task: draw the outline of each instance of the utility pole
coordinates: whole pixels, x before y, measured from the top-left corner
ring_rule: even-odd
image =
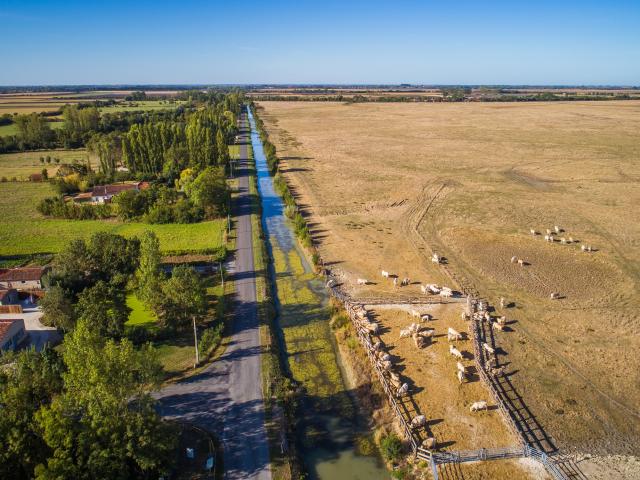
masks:
[[[198,343],[197,336],[196,319],[195,315],[192,317],[193,321],[194,339],[195,353],[196,361],[194,367],[195,369],[199,364],[199,356]]]
[[[223,291],[224,293],[224,277],[223,273],[222,264],[223,263],[219,262],[219,267],[221,279],[221,282]]]

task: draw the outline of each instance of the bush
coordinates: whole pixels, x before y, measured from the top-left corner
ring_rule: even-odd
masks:
[[[150,341],[152,336],[147,328],[143,326],[139,325],[133,325],[128,327],[126,331],[126,335],[129,340],[136,345],[140,345],[149,341]]]
[[[217,326],[206,329],[202,335],[199,344],[199,351],[201,356],[205,356],[211,353],[212,350],[219,344],[222,337],[223,326],[220,322]]]
[[[397,461],[401,457],[402,445],[401,441],[396,435],[392,433],[383,437],[380,444],[380,447],[383,458],[388,461]]]

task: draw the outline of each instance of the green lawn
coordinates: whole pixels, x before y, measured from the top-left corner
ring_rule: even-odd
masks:
[[[101,107],[100,110],[103,113],[113,113],[131,111],[142,111],[165,110],[169,110],[177,108],[179,105],[185,103],[182,101],[176,101],[172,104],[167,101],[157,100],[147,100],[145,101],[123,102],[113,106],[105,107]]]
[[[141,235],[144,230],[153,230],[159,238],[162,251],[196,251],[222,247],[223,234],[226,224],[226,219],[217,220],[187,225],[179,224],[151,225],[137,222],[125,223],[115,220],[90,220],[84,221],[44,218],[36,210],[36,206],[41,199],[54,194],[53,190],[48,183],[9,182],[0,184],[0,256],[25,255],[36,253],[54,253],[60,250],[71,240],[78,237],[87,238],[97,231],[104,231],[119,234],[129,237]]]
[[[40,173],[42,169],[46,167],[50,176],[53,176],[57,170],[59,165],[55,163],[54,158],[60,159],[60,164],[65,163],[71,163],[75,160],[82,161],[86,159],[86,149],[76,149],[74,150],[50,150],[21,152],[0,154],[0,177],[25,179],[31,174],[36,173]],[[49,164],[40,162],[40,156],[45,158],[49,156],[53,159]]]
[[[142,326],[150,326],[154,325],[157,319],[156,315],[145,306],[134,293],[128,293],[126,300],[126,304],[131,310],[128,321],[125,324],[131,326],[137,325]]]

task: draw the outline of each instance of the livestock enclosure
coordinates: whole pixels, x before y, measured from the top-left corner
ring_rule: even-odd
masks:
[[[633,206],[640,204],[640,146],[640,101],[512,104],[357,104],[294,102],[259,102],[260,114],[281,159],[281,169],[306,215],[323,259],[354,300],[364,303],[373,298],[415,299],[421,296],[419,284],[434,283],[464,290],[495,305],[495,315],[507,317],[508,330],[491,332],[499,342],[502,360],[508,363],[510,387],[550,441],[548,447],[574,453],[637,456],[640,437],[640,358],[633,353],[638,349],[640,258],[640,212]],[[381,269],[411,281],[409,286],[399,288],[381,276]],[[545,231],[557,225],[561,231],[555,242],[544,242]],[[384,322],[393,322],[392,313],[376,311]],[[430,261],[433,251],[444,257],[441,265]],[[434,386],[457,379],[433,377]],[[371,281],[366,286],[355,285],[358,277]],[[509,262],[512,256],[523,259],[523,266]],[[461,435],[460,449],[477,448],[464,443]],[[594,247],[589,253],[581,250],[582,245]]]

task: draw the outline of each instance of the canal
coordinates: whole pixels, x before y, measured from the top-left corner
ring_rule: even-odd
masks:
[[[330,328],[329,296],[321,279],[317,277],[303,252],[290,223],[284,214],[284,204],[275,189],[252,113],[249,108],[251,140],[256,167],[262,210],[262,224],[267,240],[267,246],[273,262],[271,273],[275,289],[277,316],[276,323],[280,329],[281,347],[286,357],[287,368],[294,380],[303,386],[304,392],[300,404],[298,432],[298,443],[309,478],[313,480],[369,480],[389,478],[388,473],[377,456],[370,453],[372,442],[366,420],[360,417],[353,396],[349,393],[334,336]]]

